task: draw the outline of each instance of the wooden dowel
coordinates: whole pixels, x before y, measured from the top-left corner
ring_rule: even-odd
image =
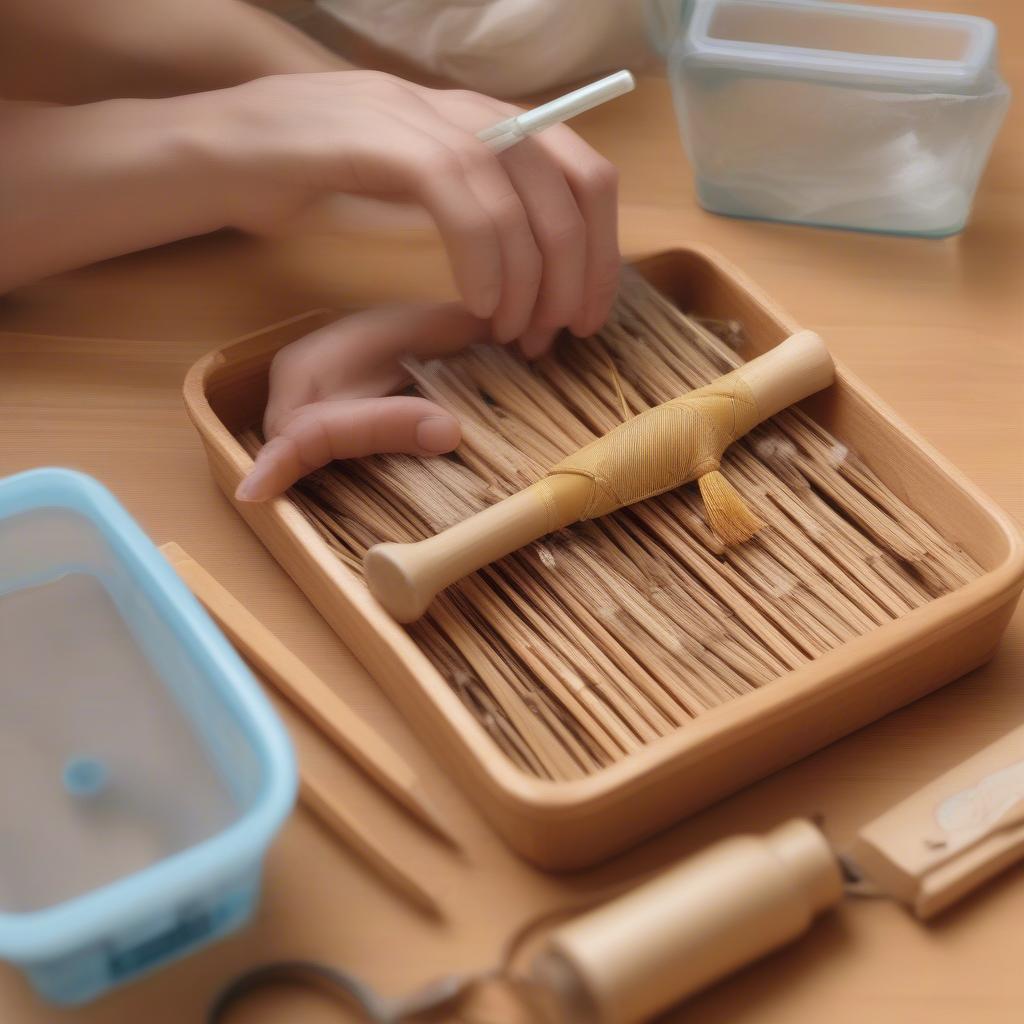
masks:
[[[344,806],[329,784],[319,779],[306,764],[301,769],[300,800],[322,823],[380,877],[422,911],[434,918],[443,918],[442,907],[426,888],[409,872],[400,865]]]
[[[591,479],[575,470],[563,471],[558,464],[544,479],[431,537],[412,543],[385,542],[370,549],[364,563],[364,574],[373,595],[400,622],[410,622],[422,615],[436,594],[464,576],[553,531],[592,515]],[[715,382],[714,401],[729,401],[750,416],[740,433],[792,403],[831,384],[833,376],[832,360],[818,336],[804,330]],[[629,474],[628,458],[634,457],[638,438],[631,431],[640,428],[647,443],[654,446],[683,444],[685,437],[670,406],[664,406],[628,423],[617,422],[606,410],[601,427],[609,432],[594,443],[600,448],[604,492],[619,495],[610,477]],[[677,464],[673,487],[707,471],[696,470],[698,457],[718,461],[722,451],[694,452]],[[634,492],[630,498],[619,498],[617,505],[632,504],[641,496]],[[653,424],[671,424],[673,433],[665,435]],[[690,443],[704,434],[691,430]],[[617,508],[612,503],[602,514]],[[616,445],[627,445],[625,453]]]
[[[167,543],[160,549],[191,590],[240,651],[277,690],[301,711],[324,735],[353,761],[381,788],[421,824],[454,848],[460,846],[424,792],[421,782],[406,761],[372,729],[325,683],[318,677],[216,580],[175,543]]]

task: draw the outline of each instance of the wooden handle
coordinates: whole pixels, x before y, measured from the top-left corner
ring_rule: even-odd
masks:
[[[413,622],[422,616],[437,593],[474,571],[573,521],[555,514],[552,505],[552,481],[540,481],[428,539],[412,543],[384,543],[376,545],[368,551],[364,561],[365,578],[372,593],[396,620],[403,623]]]
[[[704,850],[629,893],[563,925],[549,935],[530,968],[534,980],[554,1001],[552,1018],[572,1024],[644,1022],[716,980],[798,937],[809,928],[813,919],[841,900],[843,889],[838,862],[823,835],[810,823],[796,818],[761,836],[733,836]]]
[[[592,485],[576,468],[566,469],[560,462],[545,479],[429,539],[414,543],[383,543],[370,548],[364,560],[365,577],[372,594],[397,621],[408,624],[422,616],[437,593],[463,577],[553,531],[596,513],[592,509],[584,515]],[[724,393],[728,398],[731,384],[747,394],[748,417],[744,422],[744,430],[831,383],[834,373],[831,357],[818,335],[805,330],[790,337],[774,349],[690,395],[696,400],[707,400],[706,390],[714,388],[716,399]],[[684,471],[643,494],[623,498],[621,489],[608,488],[612,500],[599,508],[598,514],[692,479]],[[578,454],[583,455],[642,422],[642,417],[625,423]],[[607,469],[605,453],[597,458],[602,473]],[[736,439],[736,422],[726,436]],[[629,448],[635,450],[638,443],[635,438]],[[721,450],[708,454],[721,456]]]
[[[827,348],[821,338],[814,332],[806,330],[793,335],[772,349],[722,378],[722,383],[735,376],[741,378],[752,391],[757,402],[760,421],[767,419],[783,409],[832,384],[834,379],[834,365]]]

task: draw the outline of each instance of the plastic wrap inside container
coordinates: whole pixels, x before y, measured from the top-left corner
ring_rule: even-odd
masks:
[[[695,171],[699,200],[709,210],[732,215],[909,234],[942,235],[961,230],[968,217],[974,193],[1007,104],[1008,91],[995,69],[995,28],[984,19],[799,0],[698,0],[688,27],[672,51],[670,66],[681,129]]]

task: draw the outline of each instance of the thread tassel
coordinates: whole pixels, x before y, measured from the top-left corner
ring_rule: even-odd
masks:
[[[741,544],[751,539],[764,525],[750,509],[731,483],[717,469],[698,477],[698,484],[705,507],[708,524],[719,538],[728,546]]]

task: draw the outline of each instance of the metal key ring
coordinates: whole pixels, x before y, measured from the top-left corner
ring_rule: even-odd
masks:
[[[441,1009],[458,1001],[479,978],[447,975],[410,997],[397,1000],[385,999],[357,977],[342,970],[310,961],[283,961],[254,968],[239,977],[219,994],[208,1013],[207,1024],[223,1024],[230,1009],[252,992],[272,985],[285,983],[302,987],[315,987],[359,1010],[370,1024],[399,1024],[413,1015]]]

